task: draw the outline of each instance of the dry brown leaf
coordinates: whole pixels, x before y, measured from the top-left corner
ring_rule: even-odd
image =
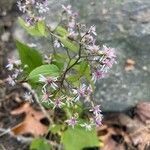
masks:
[[[130,71],[134,69],[135,67],[135,61],[132,59],[127,59],[125,65],[125,71]]]
[[[24,122],[22,122],[14,127],[13,126],[12,132],[16,135],[31,134],[35,137],[37,137],[46,133],[48,129],[48,127],[40,122],[41,119],[45,118],[45,115],[40,111],[34,110],[30,104],[31,103],[26,103],[24,104],[18,108],[12,111],[11,112],[12,115],[17,115],[23,113],[25,113],[25,117],[23,121]]]
[[[150,123],[150,103],[148,102],[143,102],[138,104],[137,105],[135,111],[136,112],[136,116],[140,118],[142,122],[146,123]]]

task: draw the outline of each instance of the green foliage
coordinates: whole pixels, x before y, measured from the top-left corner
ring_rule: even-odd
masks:
[[[41,138],[37,138],[33,140],[30,146],[30,150],[51,150],[51,148],[50,144],[47,143],[47,141]]]
[[[64,66],[65,61],[66,63],[67,57],[65,54],[59,53],[57,53],[53,55],[53,59],[52,63],[57,66],[60,70],[63,70]]]
[[[56,29],[55,33],[59,35],[53,35],[58,38],[64,46],[66,48],[72,51],[73,52],[77,53],[79,50],[79,46],[76,42],[69,40],[67,36],[68,36],[69,32],[68,34],[68,30],[67,32],[66,29],[60,26],[59,25]]]
[[[69,34],[67,30],[61,26],[59,26],[56,28],[56,32],[61,36],[64,37],[65,35],[65,37]]]
[[[47,37],[48,34],[46,28],[45,22],[43,20],[39,21],[34,25],[33,26],[29,26],[23,19],[19,17],[18,21],[21,26],[27,31],[27,33],[33,36],[41,37],[45,36],[43,37]]]
[[[76,87],[79,87],[80,83],[80,79],[79,75],[75,74],[71,75],[69,75],[67,79],[70,83],[71,82],[72,85]]]
[[[16,41],[16,45],[18,50],[21,61],[23,65],[27,65],[28,66],[27,69],[28,74],[30,72],[37,67],[41,65],[42,65],[42,60],[43,62],[41,54],[35,49],[33,48],[31,48],[23,43],[22,43],[18,41]]]
[[[76,52],[75,53],[79,51],[79,45],[76,43],[70,40],[66,37],[59,37],[60,42],[61,41],[65,48],[66,48],[72,51],[72,52]]]
[[[55,124],[51,126],[50,126],[49,130],[54,134],[58,133],[65,128],[65,125],[61,124]]]
[[[87,131],[84,129],[80,127],[75,127],[74,129],[70,128],[67,129],[62,135],[61,141],[63,144],[65,148],[65,150],[81,150],[86,147],[95,147],[100,145],[100,143],[96,134],[96,131],[95,130],[91,131]]]
[[[60,74],[58,67],[57,66],[53,64],[48,64],[50,65],[43,65],[39,67],[38,67],[31,72],[28,77],[29,80],[33,82],[38,82],[39,78],[39,74],[41,74],[45,76],[53,76],[51,77],[59,76],[59,72]]]

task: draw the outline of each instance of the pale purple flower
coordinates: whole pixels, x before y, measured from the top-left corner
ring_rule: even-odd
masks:
[[[86,85],[84,83],[82,86],[81,85],[79,89],[73,89],[73,94],[77,94],[77,98],[74,100],[79,100],[81,98],[79,97],[84,97],[85,95]]]
[[[61,97],[54,99],[54,101],[52,102],[54,106],[53,109],[58,108],[60,108],[64,105],[66,104],[61,101],[66,98],[65,96],[61,96]]]
[[[16,81],[13,79],[14,78],[9,75],[7,79],[6,78],[6,82],[9,82],[7,83],[13,86],[16,85]]]
[[[106,56],[106,58],[113,59],[111,58],[116,58],[116,56],[115,49],[113,48],[108,47],[104,45],[103,46],[103,50]]]
[[[6,67],[8,70],[12,70],[14,67],[14,65],[18,66],[22,63],[21,62],[20,60],[15,60],[13,57],[12,59],[8,59],[8,65],[7,63]]]
[[[94,40],[93,36],[92,36],[89,34],[85,35],[85,33],[81,33],[81,35],[83,38],[82,37],[82,41],[84,44],[88,44],[92,43],[93,45]]]
[[[99,51],[99,46],[97,45],[91,45],[93,46],[89,45],[88,47],[87,45],[87,49],[89,49],[91,51],[89,52],[96,53]]]
[[[71,19],[71,21],[69,21],[68,25],[69,31],[73,31],[73,30],[75,27],[76,23],[74,19]]]
[[[100,105],[98,105],[94,106],[91,110],[90,108],[90,111],[93,112],[93,114],[97,116],[98,115],[102,112],[100,108]]]
[[[95,123],[97,127],[101,125],[102,125],[102,121],[103,117],[102,114],[98,114],[100,115],[95,116],[94,121],[95,119]]]
[[[86,98],[86,101],[88,101],[90,96],[92,92],[92,87],[90,86],[87,87],[84,83],[82,86],[81,85],[79,89],[73,89],[73,94],[76,94],[77,96],[75,99],[75,101],[77,101],[82,97]]]
[[[94,83],[99,79],[103,78],[107,75],[106,74],[104,71],[97,69],[92,73],[92,79],[94,82]]]
[[[104,65],[105,65],[110,68],[112,68],[113,64],[116,63],[116,60],[113,58],[109,59],[106,59],[102,61]]]
[[[39,83],[40,82],[44,83],[44,87],[48,85],[52,87],[52,88],[56,90],[57,86],[58,87],[55,83],[57,81],[57,77],[46,77],[40,74],[39,77],[40,75],[39,79]]]
[[[42,89],[43,96],[42,94],[42,100],[40,101],[44,102],[48,102],[52,100],[49,99],[54,95],[49,94],[51,93],[47,91],[45,87]]]
[[[74,126],[78,123],[77,118],[76,116],[72,116],[70,119],[66,120],[66,122],[68,125],[73,127],[74,129]]]
[[[69,15],[72,15],[72,6],[71,5],[67,5],[67,6],[62,5],[63,10]]]

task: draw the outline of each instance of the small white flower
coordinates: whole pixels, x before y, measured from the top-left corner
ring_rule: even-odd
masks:
[[[37,8],[39,13],[41,14],[46,13],[49,9],[46,3],[38,3],[37,1],[36,5],[36,9]]]
[[[80,124],[80,126],[85,128],[87,130],[91,131],[92,129],[92,124],[82,123],[84,124]]]
[[[67,5],[67,6],[62,5],[63,10],[69,15],[73,15],[71,14],[73,13],[71,8],[73,7],[71,5]]]
[[[52,103],[51,99],[50,98],[54,95],[52,95],[47,91],[45,87],[43,87],[42,91],[43,95],[42,96],[42,100],[40,101],[45,102],[50,104],[51,103]]]
[[[16,81],[13,79],[14,78],[9,75],[7,79],[6,80],[8,83],[9,84],[13,86],[16,85]]]
[[[54,106],[53,109],[58,108],[60,108],[64,105],[66,104],[61,101],[66,98],[65,96],[61,96],[61,97],[54,99],[54,101],[52,102]]]
[[[22,61],[13,59],[8,59],[8,65],[6,65],[6,68],[11,71],[14,67],[14,65],[18,66],[22,63],[20,62]]]
[[[96,37],[97,35],[96,30],[96,26],[94,25],[92,26],[91,26],[88,32],[89,33],[91,33],[95,35]]]
[[[44,84],[43,88],[44,87],[48,85],[51,86],[55,91],[58,86],[55,84],[55,81],[57,81],[57,77],[46,77],[40,74],[39,77],[40,75],[39,80],[39,82],[45,83]]]

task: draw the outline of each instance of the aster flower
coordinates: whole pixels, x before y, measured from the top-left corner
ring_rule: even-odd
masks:
[[[73,94],[76,94],[77,96],[75,99],[75,101],[77,101],[82,97],[86,98],[85,99],[85,101],[89,101],[89,98],[92,92],[92,87],[90,86],[87,87],[84,83],[82,86],[81,85],[79,89],[73,89]]]
[[[58,86],[55,84],[55,81],[57,81],[57,77],[46,77],[40,74],[39,77],[40,75],[39,80],[39,82],[45,83],[44,84],[43,88],[44,87],[48,85],[51,86],[55,91]]]
[[[46,13],[49,9],[46,2],[44,3],[42,3],[36,2],[36,6],[35,7],[39,10],[37,11],[41,14]]]
[[[17,1],[17,6],[21,12],[25,13],[26,11],[26,5],[21,2],[22,1]]]
[[[51,101],[50,98],[54,95],[52,95],[47,91],[45,87],[42,89],[43,96],[42,94],[42,100],[40,101],[45,102],[50,102]]]
[[[84,97],[85,95],[86,85],[84,83],[82,86],[81,85],[79,89],[73,89],[73,94],[76,94],[77,96],[78,97],[74,100],[77,101],[81,98],[79,97]]]
[[[87,49],[89,49],[91,51],[89,52],[96,53],[99,51],[99,46],[97,45],[91,45],[93,46],[89,45],[88,47],[87,45]]]
[[[11,71],[14,67],[14,65],[18,66],[22,63],[20,62],[22,61],[13,59],[8,59],[8,64],[6,66],[7,69]]]
[[[61,101],[66,98],[65,96],[61,96],[60,98],[53,99],[55,100],[52,102],[54,106],[53,109],[58,108],[60,108],[64,105],[66,104]]]
[[[92,127],[92,124],[84,123],[82,124],[80,124],[80,126],[85,128],[86,130],[91,131]]]
[[[106,56],[106,58],[113,59],[111,58],[116,58],[116,56],[115,49],[113,48],[108,47],[104,45],[103,46],[103,50]]]
[[[116,63],[116,60],[113,58],[109,59],[106,59],[102,61],[103,64],[109,68],[112,68],[113,64]]]
[[[7,83],[13,86],[16,85],[16,80],[15,82],[14,78],[9,75],[7,79],[6,78],[6,82],[9,82]]]
[[[67,5],[67,6],[62,5],[63,10],[69,15],[72,15],[72,8],[71,10],[72,6],[71,5]]]
[[[100,114],[102,112],[100,108],[100,105],[98,105],[94,106],[91,110],[90,108],[91,113],[92,111],[95,116],[96,116]]]
[[[97,35],[96,30],[96,26],[94,25],[92,26],[91,26],[88,32],[90,34],[91,33],[95,35],[96,36]]]
[[[94,83],[99,79],[103,78],[107,75],[106,74],[104,71],[97,69],[92,73],[92,79],[94,82]]]
[[[102,114],[98,114],[100,115],[95,116],[94,120],[97,127],[101,125],[102,125],[102,121],[103,117]]]
[[[70,118],[71,119],[66,120],[66,123],[70,126],[74,128],[74,126],[78,123],[77,118],[75,115]]]

